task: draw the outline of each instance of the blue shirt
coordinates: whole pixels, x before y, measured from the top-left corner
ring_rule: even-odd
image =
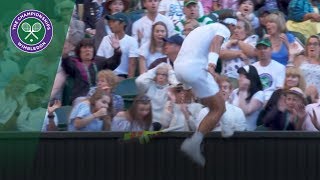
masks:
[[[86,102],[82,102],[78,104],[72,109],[72,111],[70,117],[70,123],[69,121],[68,131],[101,131],[103,126],[103,121],[97,118],[94,119],[86,126],[80,129],[76,129],[74,126],[74,120],[77,118],[85,118],[92,115],[90,108],[90,105]]]
[[[289,52],[287,46],[283,43],[282,43],[280,48],[279,51],[273,51],[271,56],[271,60],[272,59],[284,65],[285,66],[287,65],[289,58]],[[293,43],[295,39],[295,37],[291,34],[290,33],[286,33],[289,43]]]

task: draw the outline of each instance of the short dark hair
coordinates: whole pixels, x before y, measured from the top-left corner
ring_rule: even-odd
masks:
[[[86,46],[92,46],[94,50],[94,56],[96,52],[96,51],[93,40],[92,38],[84,38],[76,45],[75,50],[75,55],[78,57],[80,57],[80,51],[81,47]]]
[[[256,5],[257,4],[255,0],[239,0],[238,3],[239,6],[246,1],[251,1],[254,5],[255,7]]]

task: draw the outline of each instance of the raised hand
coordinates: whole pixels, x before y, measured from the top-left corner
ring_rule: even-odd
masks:
[[[99,109],[97,112],[96,111],[93,115],[97,118],[107,115],[107,108],[103,108]]]
[[[54,104],[51,106],[49,104],[48,109],[48,114],[52,114],[56,109],[60,108],[62,104],[60,100],[54,100]]]
[[[111,45],[114,49],[118,49],[120,46],[120,41],[118,37],[119,36],[113,35],[109,36],[109,37],[111,44]]]
[[[315,128],[319,131],[320,131],[320,125],[318,121],[318,118],[314,109],[313,109],[312,113],[313,111],[313,115],[309,114],[311,120]]]

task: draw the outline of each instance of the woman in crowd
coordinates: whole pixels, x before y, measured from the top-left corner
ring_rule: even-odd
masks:
[[[102,70],[98,72],[97,77],[97,83],[96,81],[97,86],[90,89],[88,96],[90,96],[98,89],[103,89],[106,93],[112,97],[114,114],[116,114],[121,111],[123,111],[124,106],[124,102],[123,98],[119,95],[118,95],[113,92],[114,88],[118,85],[119,81],[119,80],[118,76],[113,73],[113,71],[109,70]]]
[[[95,131],[110,130],[111,122],[113,115],[112,99],[110,95],[108,95],[103,89],[98,89],[90,98],[86,100],[81,102],[74,107],[70,114],[68,130],[71,131]]]
[[[72,94],[69,102],[64,104],[69,104],[78,97],[85,96],[88,94],[90,87],[96,86],[96,76],[99,70],[106,69],[114,70],[120,63],[121,55],[122,54],[118,43],[113,43],[112,46],[114,46],[115,51],[113,56],[107,59],[102,57],[95,56],[95,50],[92,39],[85,38],[78,44],[75,50],[76,57],[67,57],[62,59],[62,67],[66,75],[72,79],[74,83],[72,90]],[[59,82],[60,84],[64,82]]]
[[[122,111],[117,114],[113,119],[111,127],[111,131],[136,131],[149,130],[151,129],[152,117],[152,108],[151,101],[149,97],[144,95],[139,95],[134,99],[133,103],[130,108],[126,111]]]
[[[267,112],[262,120],[265,127],[269,130],[301,130],[305,121],[307,115],[305,109],[306,100],[303,91],[297,87],[293,87],[286,91],[284,90],[280,90],[280,94],[276,100],[275,98],[276,105],[277,106],[273,106],[269,112]]]
[[[241,67],[245,65],[249,65],[255,62],[255,46],[258,40],[258,36],[253,34],[253,30],[249,22],[242,20],[238,20],[232,39],[223,44],[222,48],[220,52],[220,58],[222,61],[222,70],[221,74],[225,75],[231,79],[234,87],[237,87],[236,82],[239,76],[237,70]]]
[[[308,38],[306,44],[306,48],[305,55],[303,56],[298,56],[295,60],[294,62],[295,66],[300,67],[300,71],[301,70],[306,82],[307,86],[306,92],[313,92],[315,91],[310,91],[310,87],[312,89],[317,89],[318,93],[320,93],[320,39],[318,36],[314,35]],[[316,92],[311,94],[309,93],[305,95],[309,96],[316,97]]]
[[[139,50],[140,52],[139,64],[139,68],[140,74],[146,72],[151,63],[155,61],[156,59],[161,58],[166,56],[163,51],[164,51],[164,47],[165,41],[164,43],[163,38],[166,38],[168,35],[168,30],[166,26],[166,24],[161,21],[160,21],[153,24],[152,29],[151,39],[150,42],[147,42],[142,45]]]
[[[275,13],[269,14],[266,18],[266,26],[267,34],[264,36],[269,38],[271,42],[272,46],[272,54],[271,58],[276,61],[286,66],[288,63],[290,56],[289,48],[290,46],[294,41],[295,40],[293,35],[287,32],[284,16],[281,12],[277,12],[279,13]]]
[[[239,77],[238,84],[239,82],[239,88],[235,89],[232,94],[231,97],[231,103],[241,108],[246,116],[247,129],[248,131],[252,131],[256,129],[256,126],[257,118],[262,108],[263,108],[264,98],[263,90],[261,82],[257,71],[255,67],[251,65],[247,65],[238,69]]]
[[[285,103],[285,97],[284,90],[282,89],[278,89],[274,91],[264,107],[260,112],[257,119],[257,129],[255,130],[267,130],[264,124],[263,120],[267,114],[275,108],[279,107],[282,104],[280,103]]]
[[[140,94],[144,94],[150,98],[152,103],[152,107],[153,121],[155,124],[156,122],[161,124],[161,120],[163,115],[165,105],[168,99],[168,94],[169,84],[173,84],[174,85],[178,84],[178,82],[176,78],[175,73],[172,68],[170,64],[162,63],[155,67],[156,68],[151,69],[146,72],[142,74],[136,79],[136,83],[138,90]]]

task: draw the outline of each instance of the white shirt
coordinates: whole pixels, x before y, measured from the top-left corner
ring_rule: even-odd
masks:
[[[120,65],[113,71],[117,74],[128,74],[129,62],[129,58],[134,57],[138,57],[138,45],[137,41],[133,37],[126,35],[121,39],[120,40],[120,48],[122,52],[121,58],[121,62]],[[108,35],[103,38],[99,47],[97,53],[98,56],[102,56],[108,58],[112,57],[114,53],[114,49],[111,45],[110,37],[114,35]]]
[[[239,75],[237,72],[238,69],[243,66],[246,65],[242,59],[240,58],[234,58],[236,59],[223,60],[222,63],[222,70],[221,74],[225,75],[225,76],[234,78],[238,79]],[[243,41],[243,42],[253,47],[255,47],[259,37],[256,35],[252,35],[248,37]],[[222,45],[221,49],[233,50],[235,51],[240,50],[240,49],[238,45],[228,48],[226,47],[228,43],[231,40],[229,40]],[[255,58],[251,58],[250,60],[249,58],[250,64],[251,64],[255,62],[256,60]]]
[[[227,129],[232,129],[232,131],[242,131],[246,130],[246,119],[244,114],[242,110],[236,106],[231,104],[227,102],[225,102],[226,107],[226,111],[222,116],[216,126],[212,131],[222,131]],[[199,113],[195,123],[197,128],[197,130],[199,126],[202,121],[207,114],[208,114],[209,110],[207,107],[204,107]]]
[[[162,86],[157,84],[154,80],[156,76],[156,69],[166,64],[162,63],[155,67],[155,68],[151,69],[137,77],[135,81],[137,87],[140,94],[144,94],[148,96],[151,99],[152,109],[153,122],[161,122],[161,120],[163,116],[164,108],[168,98],[168,93],[169,83],[172,84],[178,84],[178,82],[175,76],[175,72],[173,70],[169,70],[168,75],[168,84]]]
[[[148,41],[150,41],[151,37],[152,25],[157,22],[160,21],[164,22],[164,24],[166,24],[168,31],[168,37],[169,37],[175,34],[173,22],[167,17],[163,15],[158,13],[154,21],[150,20],[147,16],[144,16],[135,22],[133,23],[132,30],[132,35],[138,42],[138,32],[139,30],[142,34],[143,32],[143,38],[141,39],[140,46]]]
[[[146,65],[147,67],[146,66],[147,70],[149,66],[157,59],[161,58],[166,57],[166,55],[160,52],[151,53],[149,49],[150,49],[150,41],[149,41],[145,43],[139,48],[139,55],[144,57],[146,61]]]
[[[254,131],[256,129],[257,125],[257,119],[259,115],[259,114],[263,107],[261,105],[260,109],[256,110],[256,111],[251,113],[251,114],[246,116],[246,121],[247,127],[245,128],[249,131]],[[239,107],[239,98],[238,93],[239,89],[238,88],[234,90],[231,95],[231,104],[232,104]],[[264,102],[264,96],[263,91],[258,91],[252,96],[251,100],[254,99],[258,100],[259,101],[263,104]]]
[[[169,17],[172,21],[175,24],[185,18],[185,16],[183,12],[184,4],[184,0],[161,0],[159,4],[158,12],[165,12],[165,16]],[[202,3],[199,0],[198,4],[199,10],[199,17],[202,17],[204,14]]]
[[[192,68],[192,65],[196,65],[195,66],[199,65],[206,66],[208,62],[208,61],[207,57],[210,50],[210,47],[212,40],[215,36],[219,36],[223,37],[225,41],[229,39],[230,35],[230,33],[229,29],[225,26],[219,23],[212,23],[214,24],[210,24],[203,26],[199,27],[193,30],[185,39],[183,43],[176,59],[174,63],[176,64],[181,63],[183,64],[188,63]]]
[[[273,60],[272,59],[268,66],[261,66],[259,61],[255,63],[251,64],[257,69],[262,84],[265,98],[265,102],[269,100],[272,94],[275,90],[283,87],[285,79],[285,66]]]

